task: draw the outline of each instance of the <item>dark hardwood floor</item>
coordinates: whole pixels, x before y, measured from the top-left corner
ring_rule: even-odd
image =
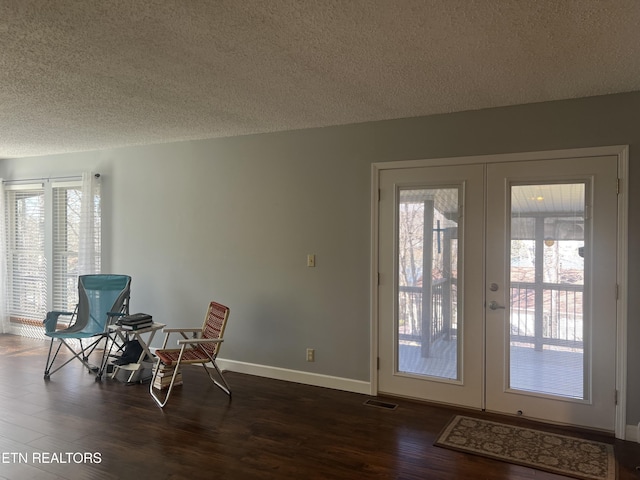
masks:
[[[150,398],[147,384],[127,386],[115,380],[96,381],[76,360],[45,381],[43,375],[47,344],[43,341],[0,334],[0,479],[213,479],[527,479],[550,480],[564,477],[432,446],[437,435],[454,414],[470,412],[396,399],[382,399],[399,405],[395,410],[363,405],[367,396],[228,372],[227,377],[234,394],[232,401],[212,385],[200,367],[184,368],[184,383],[163,411]],[[640,444],[579,432],[572,433],[615,443],[619,480],[640,479],[635,467],[640,463]],[[478,416],[490,416],[479,412],[471,412]],[[501,418],[508,423],[517,419]],[[547,426],[550,431],[564,431]]]

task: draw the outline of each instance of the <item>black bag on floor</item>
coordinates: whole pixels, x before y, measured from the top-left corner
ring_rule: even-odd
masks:
[[[143,351],[143,349],[138,340],[128,340],[125,345],[124,350],[121,356],[113,362],[116,365],[126,365],[132,363],[137,363]]]

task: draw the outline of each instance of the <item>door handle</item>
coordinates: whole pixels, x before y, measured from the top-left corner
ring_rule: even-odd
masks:
[[[489,303],[489,307],[491,310],[504,309],[507,307],[499,305],[496,301],[492,301]]]

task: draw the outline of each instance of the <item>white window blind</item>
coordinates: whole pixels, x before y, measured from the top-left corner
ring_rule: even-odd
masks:
[[[38,185],[11,185],[6,188],[6,204],[8,248],[7,255],[9,275],[7,284],[9,292],[7,312],[12,322],[41,321],[49,310],[73,311],[77,302],[77,277],[83,273],[96,273],[100,271],[101,229],[100,194],[99,184],[93,185],[86,207],[91,210],[90,215],[82,215],[83,185],[81,181],[60,183],[48,182]],[[79,272],[79,253],[83,247],[85,252],[84,258],[90,258],[92,265],[84,265],[85,272]],[[88,233],[93,237],[83,242],[81,236]],[[91,255],[86,255],[86,248],[91,249]],[[90,229],[82,223],[91,222]]]
[[[53,289],[53,310],[72,311],[77,300],[76,288],[79,238],[78,233],[80,210],[80,190],[76,187],[53,187],[53,259],[52,263]]]
[[[24,186],[19,189],[7,189],[6,195],[8,236],[8,266],[9,304],[7,309],[9,316],[19,319],[30,319],[43,318],[46,313],[47,277],[47,267],[45,255],[45,213],[44,188]]]

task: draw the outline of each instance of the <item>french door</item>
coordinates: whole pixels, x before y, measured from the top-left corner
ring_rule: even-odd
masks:
[[[617,156],[591,157],[384,169],[379,171],[378,240],[378,392],[611,431],[615,428],[617,233]]]
[[[379,366],[378,391],[409,397],[480,408],[482,404],[484,337],[482,316],[483,290],[477,286],[483,275],[484,225],[483,187],[484,165],[435,167],[381,171],[380,181],[379,224]]]

